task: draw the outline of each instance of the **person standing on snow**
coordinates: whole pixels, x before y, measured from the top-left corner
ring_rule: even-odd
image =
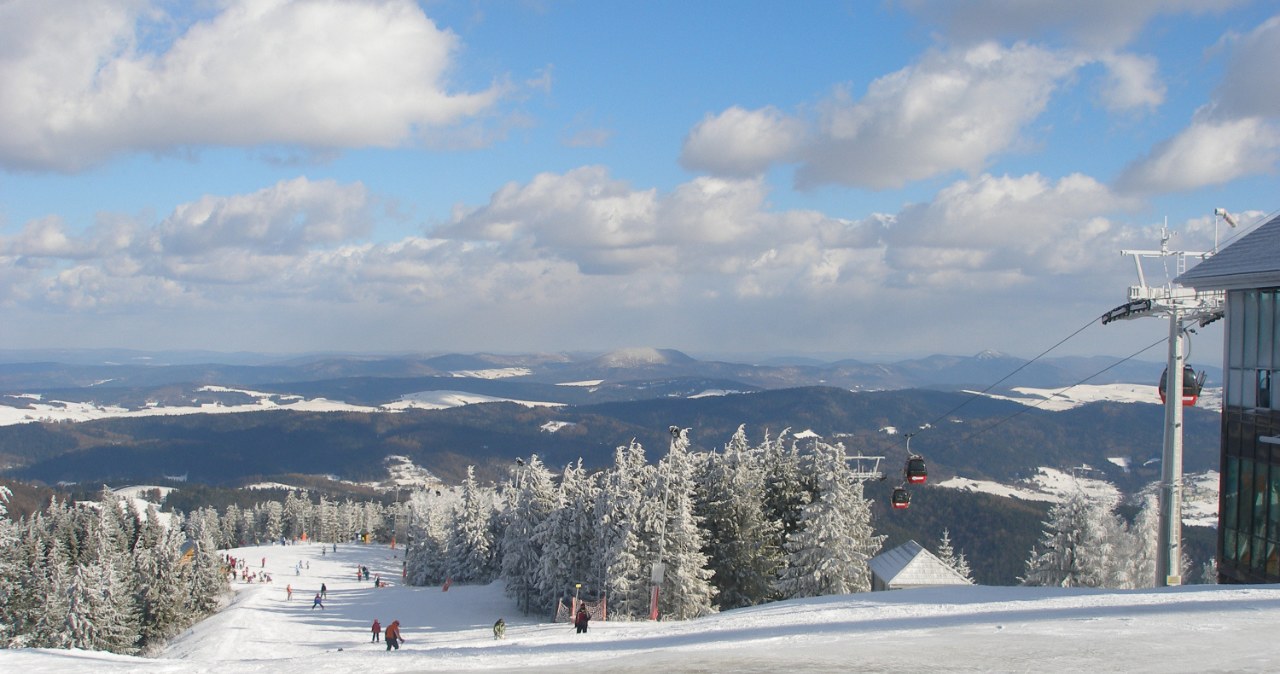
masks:
[[[288,584],[286,588],[287,598],[287,600],[291,601],[292,597],[292,593],[293,593],[291,584]]]
[[[574,622],[577,633],[586,633],[588,630],[588,625],[590,618],[590,614],[584,604],[579,609]]]
[[[400,625],[398,620],[394,620],[391,624],[386,627],[385,634],[386,650],[390,652],[394,647],[397,651],[402,640],[400,632]]]
[[[495,623],[493,627],[493,632],[495,640],[500,640],[505,638],[505,621],[503,618],[499,618]]]
[[[317,593],[314,598],[313,603],[311,610],[314,610],[317,606],[324,611],[324,607],[322,601],[322,597],[320,593]]]
[[[376,618],[373,622],[371,630],[372,632],[372,642],[379,642],[380,634],[382,629],[379,621]]]
[[[323,598],[327,599],[327,587],[323,582],[322,585],[320,589],[320,596]]]

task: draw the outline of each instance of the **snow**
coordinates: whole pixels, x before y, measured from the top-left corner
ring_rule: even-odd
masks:
[[[549,407],[562,406],[563,403],[525,401],[458,391],[433,390],[407,394],[401,397],[400,401],[383,405],[378,409],[393,411],[399,411],[412,408],[423,409],[443,409],[473,404],[492,402],[513,402],[528,407],[545,406]]]
[[[238,674],[306,674],[432,671],[472,672],[557,671],[669,672],[692,671],[1102,671],[1276,671],[1280,658],[1272,640],[1273,625],[1280,623],[1280,586],[1197,586],[1131,591],[976,586],[916,589],[781,602],[682,622],[593,622],[587,635],[576,635],[571,627],[520,615],[498,585],[376,589],[353,578],[358,564],[396,581],[401,553],[383,546],[342,545],[322,557],[320,544],[244,548],[232,552],[257,570],[263,557],[274,584],[234,584],[235,598],[225,610],[183,633],[154,659],[68,650],[0,649],[0,671],[40,674],[72,671]],[[406,643],[395,653],[369,641],[372,619],[401,620]],[[311,609],[311,599],[323,581],[329,588],[325,610]],[[499,616],[508,623],[506,640],[494,641],[490,627]],[[310,563],[300,576],[293,573],[297,561]],[[294,585],[293,601],[286,600],[285,584]]]
[[[254,412],[269,410],[286,410],[312,412],[399,412],[409,408],[430,409],[443,409],[471,404],[506,401],[528,406],[560,406],[560,403],[515,400],[457,391],[428,391],[406,394],[399,401],[378,406],[357,405],[323,398],[310,399],[295,395],[276,394],[217,386],[205,386],[198,390],[213,392],[228,392],[241,393],[255,398],[252,402],[238,405],[225,405],[218,403],[167,406],[151,403],[140,409],[128,409],[116,406],[104,406],[91,402],[77,402],[46,400],[35,394],[12,394],[5,397],[22,400],[23,407],[0,405],[0,426],[34,422],[79,422],[107,418],[128,418],[198,414],[224,414]]]
[[[565,428],[575,427],[577,424],[573,422],[561,421],[548,421],[540,426],[540,430],[550,433],[554,433]]]
[[[1080,384],[1064,389],[1047,389],[1027,387],[1016,387],[1011,390],[1021,395],[1006,396],[987,393],[988,397],[1015,402],[1052,411],[1063,411],[1089,403],[1103,401],[1130,403],[1160,404],[1158,389],[1153,385],[1118,383],[1119,384],[1096,385]],[[1196,406],[1213,410],[1221,410],[1222,388],[1205,387]],[[980,394],[976,390],[968,393]]]
[[[499,368],[475,370],[463,370],[450,372],[451,376],[458,377],[488,379],[498,379],[514,377],[527,376],[533,374],[533,370],[526,367],[510,367],[506,368]]]
[[[1064,497],[1077,490],[1082,490],[1091,496],[1107,499],[1113,502],[1119,498],[1120,494],[1118,488],[1108,482],[1047,467],[1039,467],[1035,476],[1021,481],[1013,485],[1006,485],[992,481],[976,480],[960,477],[954,477],[938,483],[938,487],[980,492],[1032,501],[1061,502]]]
[[[556,385],[562,386],[593,387],[598,386],[606,380],[600,379],[595,379],[593,380],[587,380],[572,382],[561,382]]]
[[[722,389],[706,389],[704,391],[688,396],[689,399],[696,399],[710,397],[720,397],[732,395],[737,395],[742,393],[742,391]]]

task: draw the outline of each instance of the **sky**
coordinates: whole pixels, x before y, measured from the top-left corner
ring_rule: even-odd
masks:
[[[1121,249],[1155,249],[1167,221],[1173,250],[1208,251],[1273,214],[1280,161],[1280,87],[1271,86],[1280,56],[1280,6],[1270,0],[979,0],[620,2],[457,0],[8,0],[0,12],[0,349],[48,348],[381,353],[600,351],[639,346],[674,348],[696,355],[769,354],[875,357],[1001,352],[1030,358],[1083,328],[1055,353],[1129,356],[1168,334],[1160,321],[1089,324],[1125,299],[1137,276]],[[1221,328],[1211,325],[1196,340],[1195,353],[1220,360]],[[1147,278],[1162,284],[1177,271],[1154,261]],[[1213,215],[1217,207],[1234,214],[1239,230]]]
[[[141,658],[72,650],[0,649],[0,668],[32,674],[67,672],[137,672],[317,674],[354,672],[569,671],[653,672],[908,671],[1273,672],[1280,664],[1272,628],[1280,618],[1280,587],[1199,585],[1138,591],[972,586],[902,590],[778,602],[687,621],[592,621],[586,634],[577,635],[569,625],[521,615],[499,585],[410,588],[394,585],[380,589],[351,579],[360,563],[395,583],[399,559],[384,546],[339,545],[336,552],[321,557],[318,545],[242,548],[231,552],[255,570],[272,573],[271,584],[234,582],[235,598],[225,610],[179,635],[157,658]],[[394,653],[371,641],[371,623],[376,618],[384,626],[399,619],[406,643]],[[508,623],[505,640],[494,640],[491,625],[501,616]],[[310,609],[321,582],[329,589],[324,609]],[[310,566],[295,572],[299,560]]]

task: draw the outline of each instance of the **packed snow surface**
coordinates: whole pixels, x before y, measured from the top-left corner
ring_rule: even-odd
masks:
[[[345,543],[322,557],[320,544],[242,548],[230,553],[275,576],[272,584],[234,584],[235,596],[226,609],[182,634],[154,659],[77,651],[0,650],[0,671],[34,674],[74,672],[346,674],[350,672],[462,672],[569,671],[652,672],[1041,671],[1139,672],[1272,671],[1280,670],[1280,652],[1273,646],[1274,626],[1280,623],[1280,586],[1198,586],[1135,591],[970,586],[847,595],[782,602],[680,622],[592,622],[588,634],[578,635],[568,625],[520,615],[498,585],[412,588],[395,585],[380,589],[354,579],[358,564],[387,579],[398,580],[399,550]],[[375,617],[385,625],[400,620],[406,641],[399,651],[387,652],[382,643],[371,643],[370,625]],[[490,627],[499,616],[508,623],[505,641],[494,640]],[[312,609],[312,598],[324,582],[329,590],[324,609]],[[292,601],[286,599],[286,584],[294,586]],[[299,561],[310,567],[294,573]]]

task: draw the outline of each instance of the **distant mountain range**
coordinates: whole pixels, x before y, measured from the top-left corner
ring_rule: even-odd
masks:
[[[637,348],[584,357],[566,354],[387,356],[326,355],[286,357],[249,354],[155,353],[112,351],[0,351],[0,394],[36,393],[74,389],[141,389],[176,385],[244,387],[275,385],[278,392],[291,384],[311,381],[313,391],[342,387],[339,381],[372,378],[393,380],[447,378],[464,387],[481,386],[464,380],[502,380],[508,385],[562,384],[599,380],[605,385],[592,393],[639,400],[655,392],[636,383],[676,380],[722,382],[741,391],[823,385],[856,390],[880,390],[909,388],[982,389],[1001,381],[999,391],[1021,386],[1044,388],[1068,386],[1089,378],[1089,383],[1156,383],[1163,368],[1162,364],[1107,357],[1046,358],[1033,362],[988,351],[972,356],[938,355],[889,363],[870,363],[852,360],[830,362],[746,363],[699,360],[672,349]],[[552,402],[579,403],[585,399],[564,385]],[[1204,367],[1212,381],[1220,381],[1220,367]],[[617,387],[631,389],[633,393],[619,394]],[[390,383],[389,393],[404,388]]]

